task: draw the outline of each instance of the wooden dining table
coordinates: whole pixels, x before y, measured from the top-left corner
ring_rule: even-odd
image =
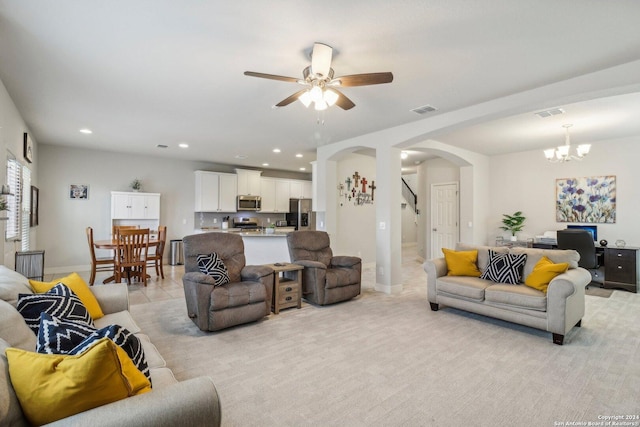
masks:
[[[94,241],[94,247],[98,249],[102,249],[115,250],[117,246],[117,239],[111,239],[109,240],[98,240]],[[149,238],[148,244],[149,248],[153,247],[157,247],[160,242],[156,236]],[[103,281],[104,284],[109,283],[115,280],[115,275],[112,275]],[[149,275],[146,276],[150,277]]]

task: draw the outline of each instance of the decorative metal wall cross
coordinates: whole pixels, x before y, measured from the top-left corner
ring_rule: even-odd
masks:
[[[341,199],[343,196],[345,200],[354,202],[354,205],[372,204],[374,200],[374,192],[377,187],[375,185],[375,181],[371,181],[370,185],[366,185],[370,183],[365,177],[360,175],[356,170],[351,177],[348,176],[344,181],[344,183],[339,183],[337,188]],[[366,192],[368,187],[371,192]],[[345,189],[345,183],[346,185],[346,192]]]

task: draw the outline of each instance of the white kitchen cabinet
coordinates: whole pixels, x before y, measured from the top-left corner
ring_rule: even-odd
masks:
[[[195,171],[195,212],[236,212],[237,186],[237,174],[222,173],[205,171]]]
[[[246,195],[261,196],[261,175],[262,171],[240,169],[236,169],[237,180],[237,195]]]
[[[160,218],[160,193],[119,192],[111,191],[111,226],[124,225],[135,225],[141,228],[148,228],[154,231],[158,229]]]
[[[160,215],[160,193],[154,193],[118,192],[111,192],[112,196],[112,219],[159,219]]]
[[[289,212],[290,185],[290,180],[273,178],[261,178],[261,189],[262,205],[261,212],[268,213],[268,212],[281,213]]]
[[[312,199],[312,185],[311,181],[294,180],[290,180],[290,198],[305,198]]]

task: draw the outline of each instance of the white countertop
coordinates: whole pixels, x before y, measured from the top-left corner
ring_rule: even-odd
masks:
[[[232,228],[228,229],[212,228],[205,227],[194,230],[195,233],[209,233],[213,232],[238,234],[243,237],[246,265],[257,265],[270,264],[278,262],[290,262],[287,241],[283,238],[291,231],[280,231],[276,228],[276,232],[267,234],[263,230],[247,231]],[[284,229],[292,230],[291,226]]]
[[[291,231],[294,229],[289,229],[286,231],[281,231],[276,228],[273,233],[268,233],[264,230],[244,231],[238,228],[223,229],[215,228],[206,228],[196,229],[194,233],[220,232],[225,233],[232,233],[240,235],[244,237],[284,237]]]

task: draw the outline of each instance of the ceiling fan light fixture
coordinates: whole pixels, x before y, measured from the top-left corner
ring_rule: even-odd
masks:
[[[334,105],[338,99],[339,97],[338,93],[333,90],[329,89],[325,89],[323,97],[324,100],[329,107]]]
[[[312,101],[311,96],[309,91],[307,91],[305,92],[297,98],[304,106],[308,108]]]
[[[328,107],[327,102],[321,99],[320,101],[316,101],[315,104],[315,110],[319,111],[323,111],[327,109]]]
[[[322,90],[319,86],[315,85],[310,89],[309,93],[312,101],[316,103],[323,101],[323,92]]]

